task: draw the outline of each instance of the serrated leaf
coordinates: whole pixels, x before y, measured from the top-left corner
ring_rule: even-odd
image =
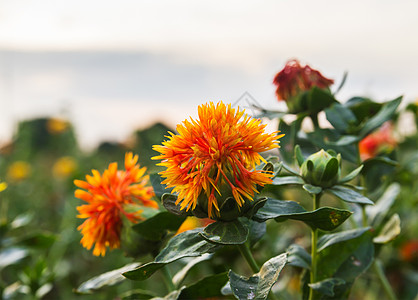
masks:
[[[281,271],[285,265],[287,261],[287,255],[288,254],[284,253],[272,258],[265,263],[264,263],[259,272],[248,278],[238,275],[231,270],[229,273],[230,283],[231,289],[234,295],[239,299],[252,299],[257,300],[266,299],[272,287],[277,280],[279,276]]]
[[[332,297],[335,295],[334,288],[337,286],[345,284],[345,280],[338,278],[328,278],[330,279],[325,279],[319,282],[311,283],[307,285],[312,288],[314,290],[326,296]]]
[[[321,182],[324,182],[332,180],[335,176],[336,178],[339,168],[339,162],[337,158],[336,157],[332,157],[327,163],[324,171],[321,177]]]
[[[170,212],[176,215],[185,217],[188,216],[193,216],[192,212],[190,210],[188,211],[185,209],[182,210],[179,205],[176,204],[177,198],[177,196],[172,194],[167,193],[162,195],[161,200],[164,207]]]
[[[260,209],[257,214],[253,216],[253,219],[259,222],[263,222],[273,218],[278,222],[284,221],[288,219],[298,220],[303,222],[312,228],[316,228],[327,231],[333,230],[343,223],[352,213],[348,211],[335,208],[326,207],[322,207],[314,211],[307,211],[297,203],[293,201],[288,201],[269,199],[263,208]]]
[[[303,187],[303,189],[307,191],[308,193],[313,194],[317,194],[321,193],[323,189],[321,188],[323,187],[316,186],[309,184],[304,184]]]
[[[370,199],[355,191],[346,187],[339,185],[337,185],[330,188],[326,189],[326,191],[331,193],[336,196],[342,200],[346,202],[361,204],[366,204],[371,205],[375,204]]]
[[[333,96],[328,90],[319,88],[315,86],[313,87],[312,87],[308,94],[308,108],[310,112],[318,112],[324,109],[337,101],[335,99]]]
[[[242,222],[248,227],[249,231],[248,240],[250,244],[251,248],[254,245],[265,235],[266,231],[266,224],[267,223],[263,222],[262,223],[254,221],[250,219],[245,219],[240,222]]]
[[[121,268],[110,271],[94,277],[86,281],[79,286],[76,290],[77,293],[84,294],[90,294],[104,287],[111,286],[126,280],[126,277],[122,276],[122,273],[132,270],[140,266],[140,263],[131,263]]]
[[[169,212],[160,212],[154,216],[136,224],[132,226],[133,230],[143,237],[149,240],[156,241],[160,240],[166,235],[167,231],[172,231],[176,232],[181,225],[184,221],[186,217],[182,216],[175,215]]]
[[[354,239],[362,235],[367,231],[370,230],[370,227],[367,227],[363,228],[355,229],[343,231],[336,233],[322,235],[318,242],[317,247],[318,247],[317,251],[319,252],[328,247],[335,244],[349,240]]]
[[[373,243],[385,244],[391,241],[397,237],[400,234],[401,230],[400,222],[400,218],[398,214],[394,214],[384,226],[377,236],[373,239]]]
[[[292,244],[287,250],[288,255],[287,260],[288,258],[288,265],[299,267],[306,269],[310,269],[311,265],[311,256],[304,248],[299,245],[295,244]]]
[[[159,269],[172,262],[184,257],[192,257],[199,256],[205,253],[212,253],[221,247],[221,246],[205,241],[198,233],[203,231],[202,227],[195,229],[186,231],[175,236],[169,241],[167,245],[157,256],[154,261],[146,264],[134,270],[123,273],[124,276],[133,280],[144,280],[148,278]]]
[[[221,245],[237,245],[245,243],[248,237],[249,231],[239,220],[234,220],[236,221],[228,222],[218,221],[210,224],[204,228],[203,232],[199,233],[203,238],[209,242]]]
[[[391,119],[396,111],[397,107],[398,107],[402,100],[402,96],[395,99],[384,104],[381,108],[378,113],[368,120],[366,122],[362,127],[362,128],[358,134],[360,138],[364,138],[374,130],[381,126],[382,124]]]
[[[201,256],[193,259],[188,262],[183,268],[174,275],[172,279],[173,283],[175,286],[179,286],[186,276],[187,274],[190,270],[193,267],[197,264],[203,261],[210,259],[213,256],[210,254],[206,253]]]
[[[344,177],[337,182],[340,184],[342,184],[351,181],[353,179],[360,173],[364,166],[362,165],[357,168]]]
[[[200,299],[212,297],[221,297],[222,295],[221,290],[228,280],[228,275],[227,271],[222,273],[208,276],[184,288],[180,294],[178,299]]]
[[[272,185],[300,185],[304,184],[304,182],[302,178],[297,176],[283,176],[281,177],[275,177],[273,180]]]

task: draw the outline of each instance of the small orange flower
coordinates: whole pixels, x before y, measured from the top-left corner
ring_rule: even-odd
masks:
[[[207,207],[208,217],[219,216],[219,201],[221,205],[226,197],[233,197],[238,205],[238,209],[243,205],[246,199],[253,200],[257,185],[263,186],[271,182],[272,175],[255,169],[256,165],[265,160],[259,153],[279,147],[277,139],[284,135],[277,136],[277,132],[270,134],[264,133],[265,125],[261,125],[261,120],[252,118],[238,109],[234,109],[220,102],[215,105],[212,103],[199,106],[198,111],[198,120],[186,120],[177,126],[178,135],[170,133],[169,140],[163,142],[163,145],[157,145],[152,148],[162,154],[152,158],[163,160],[158,165],[166,167],[165,171],[160,172],[161,177],[167,178],[162,182],[169,187],[173,187],[173,192],[178,194],[176,205],[181,202],[180,209],[194,210],[198,202]]]
[[[364,160],[369,159],[374,157],[382,151],[386,150],[390,150],[394,148],[397,144],[397,142],[393,135],[393,125],[389,122],[387,122],[382,125],[380,129],[375,132],[370,134],[360,141],[359,146],[359,150],[361,159]]]
[[[403,260],[406,261],[410,262],[417,261],[418,257],[418,240],[410,240],[401,247],[400,251],[400,255]]]
[[[277,87],[276,94],[279,100],[287,100],[297,95],[301,92],[307,91],[316,86],[319,88],[327,88],[334,83],[334,81],[325,77],[318,71],[312,68],[308,65],[302,66],[298,60],[289,60],[283,70],[280,71],[274,78],[273,82]]]
[[[78,228],[81,232],[83,236],[81,243],[84,247],[90,250],[95,242],[93,256],[105,255],[107,245],[111,249],[120,248],[120,235],[122,227],[122,217],[124,216],[131,222],[136,223],[140,218],[140,211],[132,213],[125,212],[124,205],[134,205],[138,204],[149,207],[158,208],[157,203],[150,199],[154,196],[153,188],[146,186],[150,176],[144,176],[146,168],[142,168],[137,164],[138,156],[131,153],[126,153],[125,158],[125,167],[126,171],[118,170],[117,163],[111,163],[101,176],[97,170],[92,170],[93,176],[86,175],[86,181],[76,180],[74,182],[77,187],[82,188],[75,191],[75,197],[87,202],[88,204],[76,207],[79,213],[78,217],[87,219]]]

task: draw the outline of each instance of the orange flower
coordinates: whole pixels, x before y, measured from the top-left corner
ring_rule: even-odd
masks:
[[[86,175],[86,181],[76,180],[74,182],[77,187],[82,188],[75,191],[75,197],[87,202],[88,204],[77,207],[79,213],[78,217],[87,219],[78,228],[81,232],[83,236],[81,243],[84,247],[90,250],[95,242],[93,256],[105,255],[107,245],[110,249],[119,248],[120,244],[120,235],[122,227],[122,217],[124,216],[131,222],[136,223],[140,218],[139,211],[132,213],[128,213],[124,208],[125,205],[135,205],[139,204],[150,207],[158,208],[157,203],[150,199],[154,196],[153,188],[146,185],[150,176],[144,176],[146,168],[142,168],[137,164],[138,156],[131,153],[126,153],[125,158],[125,167],[126,171],[118,170],[117,163],[111,163],[101,176],[97,170],[92,170],[93,176]]]
[[[279,100],[287,100],[292,97],[296,96],[301,92],[307,91],[316,86],[319,88],[327,88],[334,83],[334,81],[325,77],[318,71],[314,69],[307,65],[301,66],[298,60],[289,60],[283,70],[280,71],[274,78],[273,82],[277,87],[276,94]]]
[[[376,156],[380,152],[386,150],[390,150],[394,148],[397,144],[397,142],[393,135],[393,125],[389,122],[385,122],[379,130],[367,136],[359,142],[359,150],[361,159],[364,160],[372,158]]]
[[[163,144],[152,148],[162,154],[152,158],[163,160],[158,165],[166,167],[165,171],[160,172],[161,177],[167,178],[162,182],[169,187],[173,187],[173,192],[178,194],[176,205],[181,202],[180,209],[194,210],[198,202],[210,218],[219,215],[219,207],[227,197],[233,197],[238,205],[238,209],[243,205],[246,199],[253,200],[257,185],[263,186],[271,182],[272,175],[255,169],[256,165],[265,160],[259,153],[279,147],[277,139],[284,135],[277,136],[276,132],[271,134],[263,133],[266,125],[262,125],[260,120],[252,118],[238,109],[234,109],[220,102],[215,105],[212,103],[199,106],[198,111],[198,120],[186,120],[177,126],[178,135],[171,133]]]
[[[405,261],[414,262],[412,261],[417,261],[418,257],[418,240],[413,240],[409,241],[402,246],[400,250],[400,254],[401,258]]]

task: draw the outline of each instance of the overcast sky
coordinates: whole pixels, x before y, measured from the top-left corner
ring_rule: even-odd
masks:
[[[83,144],[93,143],[103,139],[124,139],[134,128],[144,126],[158,119],[174,124],[186,118],[196,110],[197,105],[205,102],[222,100],[232,102],[247,91],[266,107],[278,108],[271,80],[289,58],[298,58],[339,82],[345,70],[349,75],[346,86],[339,95],[341,101],[356,95],[369,95],[382,102],[403,94],[409,102],[418,97],[418,1],[367,0],[357,1],[266,0],[262,1],[175,1],[161,0],[148,1],[130,0],[114,1],[0,0],[0,102],[2,106],[0,114],[0,143],[9,137],[17,120],[44,114],[67,114],[76,124],[76,129]]]

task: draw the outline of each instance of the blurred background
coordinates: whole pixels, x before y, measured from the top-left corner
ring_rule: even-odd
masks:
[[[160,144],[168,130],[173,130],[176,124],[197,114],[197,106],[208,101],[235,103],[256,102],[264,108],[275,110],[284,109],[284,104],[277,101],[272,80],[289,59],[296,58],[335,80],[333,91],[339,86],[346,71],[349,75],[337,99],[343,102],[354,96],[365,96],[382,103],[404,94],[403,108],[418,98],[418,2],[378,0],[328,1],[323,0],[261,1],[122,0],[118,1],[0,0],[0,293],[4,299],[75,299],[73,290],[92,277],[124,265],[132,260],[124,256],[130,249],[110,251],[104,258],[94,256],[80,245],[81,234],[76,229],[82,220],[76,218],[76,207],[83,202],[75,197],[73,179],[83,179],[94,168],[101,172],[113,161],[118,161],[120,167],[126,151],[138,152],[140,162],[151,173],[157,172],[152,145]],[[394,208],[401,215],[404,228],[392,251],[385,255],[392,282],[405,300],[416,296],[416,272],[410,272],[411,264],[416,271],[417,225],[415,214],[418,165],[408,158],[416,154],[416,119],[412,119],[399,129],[413,127],[406,146],[411,155],[399,155],[403,160],[396,176],[402,184],[401,200]],[[83,296],[82,299],[111,299],[132,288],[160,290],[162,279],[158,274],[147,282],[126,282],[99,295]],[[304,229],[295,224],[290,231],[271,224],[272,234],[261,243],[273,242],[276,248],[269,246],[264,249],[285,249],[294,238],[301,238]],[[370,278],[366,277],[359,285],[352,299],[362,299]],[[226,267],[221,259],[205,266],[207,273]],[[375,286],[369,290],[375,297],[363,299],[380,299]],[[405,245],[409,246],[404,252],[397,251]],[[282,290],[292,285],[285,281]],[[151,257],[144,257],[142,262],[151,261]],[[297,295],[299,288],[295,285],[293,292]]]
[[[60,116],[73,122],[80,145],[85,148],[93,148],[100,141],[111,139],[121,141],[130,135],[134,128],[143,128],[157,121],[173,126],[196,112],[197,105],[210,101],[234,102],[247,92],[266,108],[280,108],[274,94],[272,79],[288,59],[296,58],[322,71],[325,76],[335,79],[337,88],[346,70],[348,74],[347,82],[338,97],[342,100],[359,94],[383,101],[391,99],[403,94],[408,102],[417,98],[418,66],[418,22],[416,1],[359,0],[346,2],[324,1],[220,1],[112,1],[0,0],[0,142],[8,141],[17,129],[17,123],[24,119],[43,116]]]

